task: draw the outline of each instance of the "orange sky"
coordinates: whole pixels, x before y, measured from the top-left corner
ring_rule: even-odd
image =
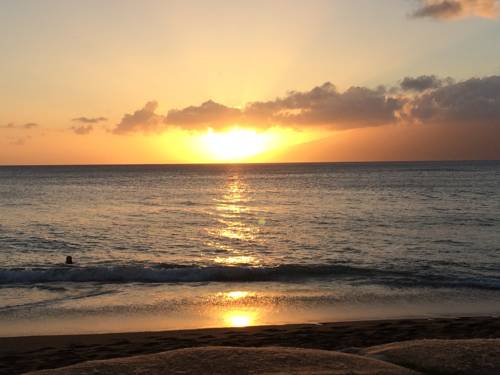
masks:
[[[0,164],[69,164],[339,161],[462,159],[500,159],[500,36],[497,2],[486,0],[479,5],[463,0],[452,10],[434,6],[442,0],[393,1],[379,0],[289,2],[285,0],[244,2],[238,1],[96,1],[28,1],[0,3],[0,88]]]

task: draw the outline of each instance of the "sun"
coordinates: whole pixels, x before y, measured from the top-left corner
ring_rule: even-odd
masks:
[[[201,142],[203,147],[211,158],[217,161],[239,161],[262,153],[270,149],[273,145],[274,138],[272,134],[266,133],[259,133],[254,130],[236,127],[224,132],[215,132],[210,128],[206,134],[201,137]]]

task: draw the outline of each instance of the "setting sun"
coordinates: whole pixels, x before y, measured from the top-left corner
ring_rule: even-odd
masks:
[[[201,141],[208,154],[216,160],[219,161],[238,160],[254,156],[261,153],[269,150],[272,146],[275,138],[272,134],[264,133],[259,133],[253,130],[244,129],[236,127],[226,132],[218,133],[210,129],[206,135],[202,136]]]
[[[0,259],[0,374],[144,373],[227,374],[393,373],[500,374],[500,50],[500,0],[261,0],[243,1],[221,0],[0,0]],[[357,347],[346,357],[342,349]]]

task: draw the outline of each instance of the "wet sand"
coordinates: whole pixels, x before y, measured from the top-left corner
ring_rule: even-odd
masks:
[[[360,353],[363,348],[401,341],[427,339],[445,339],[500,338],[500,317],[465,317],[457,318],[384,320],[313,324],[301,324],[295,325],[207,329],[175,331],[108,334],[20,337],[0,338],[0,374],[17,374],[42,369],[51,369],[91,360],[98,360],[162,352],[175,349],[214,346],[247,347],[291,347],[342,351],[350,353]]]

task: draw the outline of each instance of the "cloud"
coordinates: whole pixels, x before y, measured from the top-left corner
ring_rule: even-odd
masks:
[[[13,123],[9,123],[0,127],[0,128],[13,129],[23,129],[28,130],[36,128],[38,128],[40,125],[36,123],[32,122],[29,122],[21,125],[17,125]]]
[[[203,103],[199,106],[190,106],[180,110],[170,110],[167,115],[165,121],[168,124],[176,125],[188,129],[193,129],[198,128],[201,126],[208,126],[215,129],[236,123],[241,119],[241,113],[240,109],[228,107],[210,100]]]
[[[424,75],[414,78],[410,77],[406,77],[401,81],[400,86],[403,90],[408,91],[412,91],[421,92],[430,89],[434,89],[439,87],[443,85],[443,80],[439,79],[434,75]]]
[[[498,16],[500,8],[500,0],[418,0],[419,7],[410,15],[415,18],[432,18],[442,20],[455,19],[473,16],[485,18],[494,18]]]
[[[464,124],[478,126],[485,124],[500,126],[500,76],[477,78],[456,82],[449,78],[442,79],[432,75],[426,75],[414,78],[406,77],[399,83],[404,92],[393,94],[394,90],[387,90],[383,88],[373,89],[362,87],[352,87],[341,93],[330,82],[306,92],[291,92],[286,97],[267,102],[251,103],[245,108],[244,113],[246,117],[260,123],[264,122],[286,126],[297,125],[302,127],[323,126],[335,130],[339,130],[369,127],[398,123],[423,123],[448,125]]]
[[[71,129],[75,134],[82,135],[86,135],[93,131],[93,126],[91,125],[83,125],[81,126],[77,126],[71,127]]]
[[[104,122],[108,120],[106,117],[87,117],[83,116],[81,117],[73,118],[72,121],[75,122],[79,122],[89,124],[95,124],[100,122]]]
[[[380,126],[392,124],[467,124],[479,126],[483,124],[500,125],[500,76],[477,78],[456,82],[450,78],[440,78],[433,75],[425,75],[414,78],[406,77],[401,80],[398,87],[387,89],[383,87],[371,88],[354,86],[340,92],[332,83],[327,82],[308,91],[292,91],[283,97],[266,101],[250,102],[242,109],[226,106],[210,100],[200,105],[171,110],[164,116],[156,113],[157,102],[150,102],[132,114],[126,114],[113,131],[116,135],[134,132],[160,132],[174,126],[189,130],[204,130],[208,127],[219,130],[235,125],[250,127],[262,130],[275,126],[304,129],[313,127],[334,130],[342,130]]]
[[[403,107],[403,100],[395,97],[389,97],[384,88],[372,89],[361,87],[352,87],[344,92],[339,92],[332,83],[328,82],[307,92],[291,91],[287,96],[269,101],[255,102],[250,103],[243,109],[228,107],[210,100],[199,106],[192,106],[179,110],[171,110],[166,117],[166,123],[188,129],[202,129],[208,127],[215,129],[220,129],[237,124],[247,124],[253,127],[263,129],[274,126],[284,126],[288,127],[303,126],[326,126],[333,129],[344,129],[369,126],[375,126],[390,123],[396,120],[395,112]]]
[[[423,0],[425,1],[421,1],[421,5],[412,15],[417,18],[424,17],[437,18],[441,19],[452,18],[458,16],[463,10],[462,5],[460,1],[452,0],[448,0],[435,2],[431,1],[427,1]]]
[[[491,125],[500,126],[500,76],[492,76],[483,78],[475,78],[460,82],[449,84],[415,97],[409,102],[402,117],[406,119],[410,122],[448,124],[464,124],[480,126],[483,125]]]
[[[244,113],[247,119],[270,125],[314,125],[327,126],[332,129],[345,129],[381,125],[394,122],[396,118],[396,112],[404,105],[404,98],[390,96],[384,88],[371,89],[364,87],[352,87],[343,92],[339,92],[333,84],[328,82],[305,92],[291,91],[286,97],[277,99],[272,101],[251,103],[245,108]]]
[[[30,123],[26,123],[23,125],[21,126],[25,129],[31,129],[39,127],[39,124],[32,122],[28,122]]]
[[[164,128],[164,117],[155,113],[155,112],[159,104],[155,101],[148,101],[143,108],[136,111],[132,114],[125,114],[121,120],[112,131],[115,134],[124,134],[134,132],[161,132]]]

